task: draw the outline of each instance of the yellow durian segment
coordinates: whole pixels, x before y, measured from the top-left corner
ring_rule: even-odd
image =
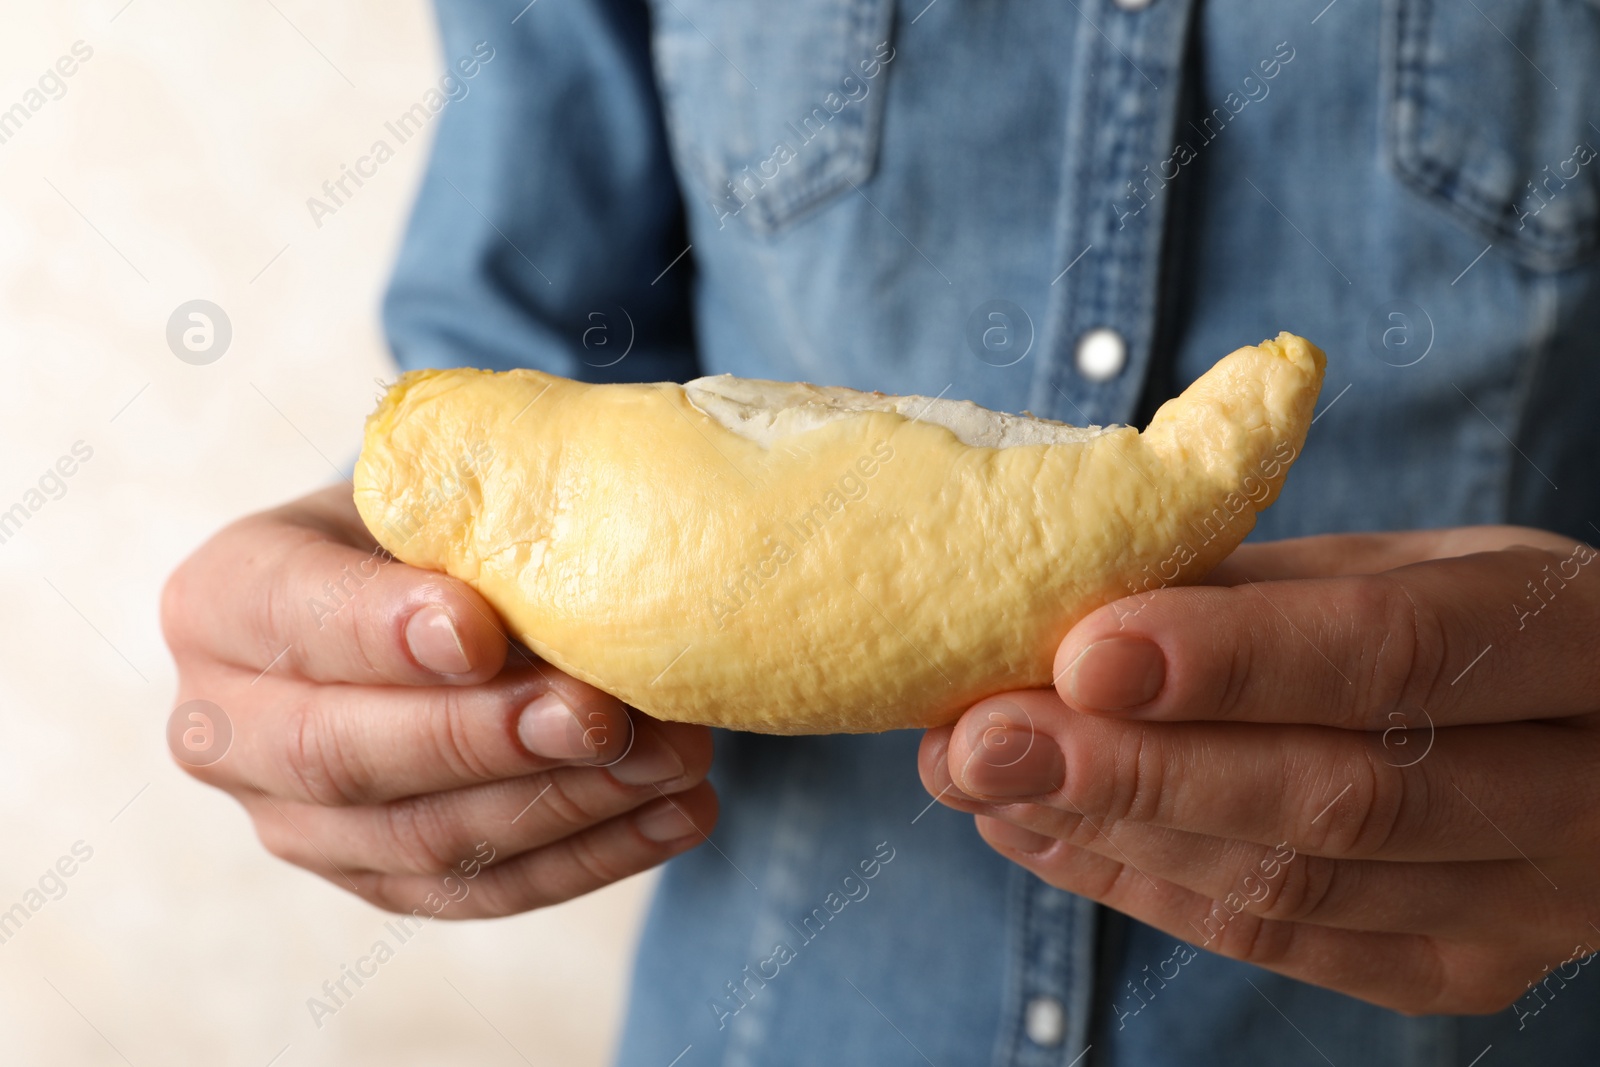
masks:
[[[656,717],[772,733],[865,732],[943,724],[986,695],[1050,684],[1055,649],[1074,622],[1115,598],[1199,579],[1247,536],[1302,448],[1323,378],[1324,353],[1300,337],[1285,334],[1232,353],[1158,411],[1144,434],[1125,426],[1080,431],[1053,422],[992,414],[971,405],[723,378],[681,385],[589,385],[533,371],[424,370],[404,375],[369,419],[355,478],[355,502],[370,530],[395,558],[468,581],[498,610],[513,633],[546,661]],[[962,439],[1054,442],[975,446]]]

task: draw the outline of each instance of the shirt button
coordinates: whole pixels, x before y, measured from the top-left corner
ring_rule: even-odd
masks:
[[[1115,6],[1124,11],[1139,11],[1148,7],[1153,0],[1114,0]]]
[[[1087,331],[1078,340],[1075,352],[1075,364],[1080,374],[1091,381],[1102,382],[1115,377],[1123,371],[1127,361],[1127,344],[1117,331],[1102,327]]]
[[[1063,1004],[1056,997],[1040,996],[1030,1000],[1025,1007],[1025,1032],[1030,1041],[1041,1047],[1055,1047],[1063,1041],[1065,1034],[1065,1020]]]

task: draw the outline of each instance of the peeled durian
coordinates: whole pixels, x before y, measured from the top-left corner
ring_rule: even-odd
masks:
[[[980,698],[1006,690],[1049,686],[1055,648],[1076,620],[1117,598],[1199,579],[1239,544],[1274,499],[1303,444],[1323,378],[1324,353],[1300,337],[1286,334],[1231,353],[1157,413],[1143,434],[1125,426],[1079,428],[1048,420],[990,412],[968,402],[714,376],[679,384],[589,385],[533,371],[424,370],[404,374],[369,419],[355,477],[355,501],[369,529],[395,558],[466,580],[494,606],[517,638],[550,663],[656,717],[771,733],[865,732],[946,724]]]

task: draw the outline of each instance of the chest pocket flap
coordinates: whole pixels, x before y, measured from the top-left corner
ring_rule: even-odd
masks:
[[[766,0],[655,0],[653,7],[655,61],[679,168],[688,172],[688,194],[704,197],[724,225],[732,217],[759,233],[770,233],[869,177],[874,167],[884,95],[895,51],[889,39],[893,0],[810,0],[776,3]]]
[[[1600,100],[1600,1],[1584,0],[1390,0],[1386,11],[1388,156],[1402,179],[1525,266],[1547,271],[1572,267],[1593,257],[1600,248]]]

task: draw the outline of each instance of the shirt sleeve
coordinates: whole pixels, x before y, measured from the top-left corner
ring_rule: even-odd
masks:
[[[670,163],[650,58],[648,13],[643,0],[545,0],[523,7],[521,0],[438,0],[437,11],[445,62],[434,147],[383,304],[384,329],[401,368],[467,366],[501,369],[529,367],[588,381],[683,380],[697,375],[688,300],[692,261],[688,256],[666,270],[687,246],[680,193]]]

